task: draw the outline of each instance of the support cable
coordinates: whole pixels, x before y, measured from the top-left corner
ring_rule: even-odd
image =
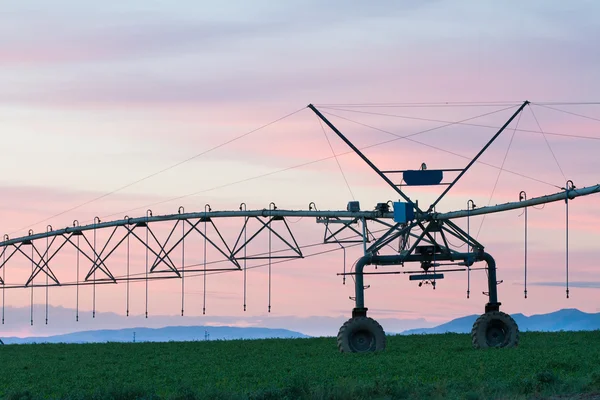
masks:
[[[494,107],[510,105],[518,106],[522,102],[516,100],[512,101],[465,102],[416,102],[368,103],[334,103],[314,104],[322,108],[331,107],[359,107],[370,108],[368,107],[377,108],[431,108],[444,107],[442,108],[451,107],[488,107],[492,106]]]
[[[591,101],[587,102],[560,102],[554,101],[556,102],[537,102],[534,104],[539,105],[552,105],[556,106],[575,105],[600,105],[600,102],[595,102]]]
[[[33,226],[47,221],[97,201],[135,185],[163,173],[211,152],[239,140],[249,135],[285,119],[305,109],[304,107],[293,112],[287,114],[270,122],[231,139],[188,158],[184,160],[171,165],[144,177],[92,199],[42,220],[27,226]],[[27,228],[28,227],[24,227],[15,231],[11,232],[11,234]]]
[[[503,106],[512,104],[517,106],[523,102],[520,100],[513,100],[511,101],[496,101],[446,102],[394,102],[372,103],[320,103],[315,105],[323,108],[326,107],[362,107],[366,108],[370,107],[375,108],[411,108],[462,107],[476,107]],[[591,101],[589,102],[560,102],[554,101],[552,102],[536,102],[535,105],[552,105],[556,106],[575,105],[600,105],[600,102]]]
[[[318,121],[322,131],[326,139],[333,156],[334,157],[339,169],[348,189],[353,200],[355,200],[355,197],[353,192],[351,188],[337,156],[334,150],[330,140],[325,130],[322,122],[321,119],[316,116],[315,117]]]
[[[535,105],[549,109],[571,115],[580,117],[586,119],[592,120],[600,122],[599,118],[592,117],[585,115],[568,111],[556,108],[546,105],[539,103],[535,103]]]
[[[451,121],[432,118],[417,117],[377,112],[373,112],[358,110],[350,110],[342,108],[326,107],[319,107],[325,110],[330,110],[369,115],[397,118],[420,121],[440,123],[482,128],[499,130],[501,127],[485,124],[474,123],[455,121]],[[557,132],[551,132],[538,130],[524,129],[517,129],[517,132],[533,133],[554,136],[573,138],[579,139],[600,140],[600,137],[587,136],[581,135],[576,135]],[[511,107],[492,112],[492,114],[498,112],[506,110],[515,107]],[[578,115],[585,118],[587,116]],[[328,113],[328,114],[332,115],[334,114]]]
[[[216,149],[224,146],[232,142],[291,116],[304,109],[302,108],[260,127],[205,151],[157,172],[125,186],[69,209],[33,224],[34,225],[42,223],[105,197],[157,175]],[[543,103],[535,103],[535,105],[552,109],[561,112],[593,120],[600,120],[595,118],[580,114],[574,113],[548,106],[549,104],[556,105],[595,105],[600,103],[594,102],[547,102]],[[467,102],[463,103],[424,103],[421,105],[430,106],[438,104],[441,106],[456,104],[460,106],[465,105],[473,106],[474,105],[493,105],[497,106],[509,104],[514,104],[510,108],[517,105],[512,102],[496,102],[488,103]],[[511,171],[505,170],[507,172],[553,186],[555,185],[545,182],[523,175]],[[197,193],[191,194],[144,206],[145,207],[170,201],[197,194]],[[286,171],[286,170],[303,166],[305,164],[297,166],[276,171],[270,174]],[[415,105],[419,107],[421,103],[405,103],[409,106]],[[306,164],[306,165],[326,160],[320,159]],[[463,158],[468,158],[468,157],[450,152],[450,153]],[[465,121],[457,121],[452,124],[461,124]],[[346,104],[345,106],[361,106],[361,105]],[[362,106],[372,106],[378,104],[367,104]],[[498,167],[484,163],[482,164],[497,168]],[[22,228],[11,233],[14,233],[26,228]],[[590,137],[581,137],[591,139],[599,139]],[[246,179],[249,180],[256,179],[257,177]],[[579,137],[580,136],[566,135],[567,136]],[[416,142],[427,146],[425,143]],[[242,183],[240,182],[231,183],[231,184]],[[552,134],[547,131],[546,134]],[[353,152],[339,154],[341,155]],[[344,119],[347,118],[337,116]],[[213,190],[218,188],[208,189]],[[138,208],[129,211],[137,210]],[[333,157],[329,157],[325,159],[328,159]]]
[[[374,130],[392,135],[397,138],[367,146],[361,148],[361,150],[386,144],[401,139],[405,139],[411,142],[449,154],[471,161],[473,158],[445,149],[409,138],[412,136],[442,128],[452,125],[452,124],[445,125],[432,128],[404,136],[399,135],[395,133],[350,119],[342,116],[324,111],[323,113],[329,115],[348,121],[361,126],[367,127]],[[560,186],[520,173],[502,168],[492,164],[484,162],[480,160],[476,160],[476,163],[488,166],[498,170],[502,170],[505,172],[544,184],[560,189]],[[460,122],[480,117],[482,116],[477,116],[464,120],[458,122]],[[495,112],[503,111],[502,109]]]
[[[518,128],[522,113],[520,113],[517,118],[516,124],[514,129],[508,146],[506,151],[501,165],[499,171],[488,202],[488,206],[490,205],[492,200],[500,178],[502,172],[508,155],[510,150],[516,133],[516,128]],[[485,221],[487,214],[484,214],[476,235],[476,239],[478,239],[480,233],[483,225]]]
[[[548,140],[546,135],[541,127],[541,126],[535,114],[531,105],[529,105],[529,109],[540,131],[541,132],[550,152],[552,155],[564,180],[566,181],[567,179],[553,150]]]
[[[111,214],[104,216],[105,219],[119,215],[123,212],[130,212],[149,207],[174,201],[212,191],[270,176],[295,169],[304,167],[345,155],[356,154],[351,150],[345,152],[284,168],[267,173],[262,174],[206,189],[201,190],[172,198],[151,203],[142,206]],[[415,143],[444,152],[465,159],[470,160],[472,158],[412,139],[411,137],[456,124],[482,117],[514,108],[514,106],[509,107],[465,119],[460,121],[452,122],[444,125],[415,132],[404,136],[352,120],[332,113],[324,112],[326,114],[346,120],[355,124],[386,133],[395,138],[362,147],[358,150],[366,150],[388,144],[402,139],[406,139]],[[513,171],[505,170],[506,172],[558,188],[561,187]],[[477,160],[478,164],[485,165],[499,170],[497,166]]]
[[[123,211],[106,215],[102,218],[109,218],[126,212],[130,212],[153,206],[175,201],[235,185],[248,182],[281,173],[326,161],[334,158],[334,155],[322,158],[284,168],[274,171],[235,181],[175,197],[147,204]],[[332,113],[324,112],[324,114],[331,115],[368,128],[392,135],[396,138],[365,146],[360,148],[361,151],[381,146],[403,139],[449,154],[471,161],[470,157],[441,148],[411,139],[409,137],[448,126],[453,124],[446,125],[435,128],[425,130],[404,136],[366,124],[361,123]],[[510,170],[504,169],[504,172],[560,189],[560,186]],[[478,160],[476,163],[500,170],[498,166]],[[343,156],[351,154],[356,154],[352,151],[340,152],[336,156]],[[482,115],[470,118],[462,121],[483,117]],[[496,112],[503,111],[503,110],[494,111]]]

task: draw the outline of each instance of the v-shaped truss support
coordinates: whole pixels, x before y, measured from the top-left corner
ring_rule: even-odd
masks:
[[[234,245],[231,253],[231,257],[241,260],[280,259],[285,259],[302,258],[303,254],[285,218],[276,216],[266,217],[262,217],[254,216],[245,218],[244,225]],[[286,249],[277,251],[278,255],[273,255],[269,243],[269,252],[256,255],[243,255],[241,252],[253,241],[258,237],[261,232],[268,232],[269,236],[273,235],[279,240],[277,241],[286,245]],[[244,241],[242,237],[246,231],[250,220],[255,220],[260,223],[260,227]],[[282,223],[287,233],[287,239],[274,228],[274,223]],[[286,250],[293,254],[281,255]]]
[[[29,277],[23,286],[28,287],[32,285],[35,278],[40,274],[46,275],[53,283],[51,285],[60,285],[59,281],[49,265],[49,263],[64,245],[64,243],[56,249],[54,251],[52,255],[50,255],[50,249],[56,238],[55,236],[42,254],[34,242],[28,241],[13,245],[14,249],[6,258],[3,257],[3,261],[0,265],[0,269],[5,268],[6,264],[14,255],[18,253],[22,254],[25,258],[31,262],[32,267],[32,271]],[[23,248],[26,248],[30,247],[31,251],[30,253],[23,250]],[[4,256],[8,248],[7,246],[4,250],[3,255]],[[5,284],[3,280],[2,282],[3,286]]]
[[[461,169],[457,177],[451,182],[441,194],[429,207],[425,213],[400,189],[400,185],[395,184],[387,175],[384,171],[381,170],[367,157],[336,127],[313,105],[309,103],[308,107],[332,130],[372,169],[403,199],[411,205],[416,213],[423,215],[433,212],[436,206],[471,167],[498,137],[510,124],[529,103],[529,101],[525,101],[506,122],[478,153],[468,164],[464,169]]]

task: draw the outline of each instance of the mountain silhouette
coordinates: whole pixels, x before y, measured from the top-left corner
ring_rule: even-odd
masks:
[[[600,330],[600,313],[586,313],[576,309],[563,309],[552,313],[527,316],[520,313],[511,315],[519,327],[519,331],[545,331],[550,332],[561,331],[579,331]],[[468,315],[470,316],[461,317],[435,327],[430,328],[414,329],[405,330],[400,334],[412,334],[455,333],[470,333],[473,325],[479,315]]]
[[[51,343],[88,343],[111,342],[133,342],[135,337],[135,342],[157,342],[215,340],[252,339],[281,338],[307,338],[304,334],[284,329],[277,329],[246,327],[212,326],[172,326],[161,328],[132,328],[112,330],[99,330],[85,331],[45,337],[28,337],[24,338],[12,337],[3,338],[3,343],[8,344]]]

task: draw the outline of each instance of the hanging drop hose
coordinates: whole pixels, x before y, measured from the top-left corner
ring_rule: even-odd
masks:
[[[243,310],[246,311],[247,307],[247,258],[246,260],[247,254],[247,246],[244,246],[244,295]],[[244,243],[247,243],[247,226],[245,223],[244,230]],[[250,218],[246,217],[246,221]]]
[[[338,241],[337,244],[339,245],[343,252],[343,265],[342,284],[345,285],[346,283],[346,268],[347,264],[346,253],[346,247],[342,245],[342,243]],[[309,205],[309,210],[317,210],[316,204],[314,202],[310,202]],[[335,237],[334,233],[330,229],[328,224],[326,224],[326,232],[328,232],[331,236],[329,237]]]
[[[470,231],[470,211],[476,207],[475,202],[471,199],[467,201],[467,257],[468,255],[467,268],[468,281],[467,288],[467,299],[471,298],[470,297],[470,290],[471,268],[471,260],[470,262],[471,254],[471,247],[470,238],[471,240]]]
[[[93,250],[94,254],[93,275],[93,310],[92,315],[95,319],[96,307],[96,270],[98,265],[99,257],[96,251],[97,236],[96,235],[96,227],[94,227],[93,232]],[[101,222],[99,217],[95,216],[94,219],[94,224],[96,225]]]
[[[181,278],[181,316],[184,316],[184,296],[185,292],[184,288],[185,266],[185,224],[182,220],[182,255]],[[179,206],[178,213],[180,214],[185,212],[183,206]]]
[[[148,221],[146,221],[146,226],[145,249],[145,269],[146,267],[145,274],[145,318],[148,318],[148,296],[149,292],[148,279],[148,271],[149,253],[148,255],[149,249],[148,245],[149,237],[149,230]],[[148,209],[146,214],[147,220],[152,215],[152,211]]]
[[[206,255],[207,249],[207,218],[205,214],[204,223],[204,258],[203,289],[203,315],[205,315],[206,309],[206,289],[207,269],[207,253]],[[211,211],[211,208],[209,204],[205,204],[205,213]]]
[[[467,253],[469,258],[470,256],[470,212],[468,206],[467,208],[467,212],[468,210],[467,217],[467,236],[468,234],[467,243]],[[470,266],[468,262],[467,263],[467,273],[468,277],[467,282],[467,299],[471,298],[470,297]]]
[[[568,206],[568,195],[565,201],[566,205],[566,260],[566,297],[568,300],[569,296],[569,224],[568,213],[569,215]]]
[[[6,280],[5,276],[6,266],[6,249],[2,252],[3,262],[2,266],[3,272],[3,276],[2,280],[3,284],[2,293],[2,325],[4,325],[5,321],[5,290]],[[6,234],[5,233],[4,238],[5,241],[9,239],[8,235]]]
[[[127,234],[126,245],[126,270],[127,268],[126,274],[127,278],[126,283],[126,314],[127,318],[129,315],[130,293],[129,283],[130,271],[130,233]],[[129,217],[126,215],[123,219],[129,220]]]
[[[268,244],[269,248],[268,250],[269,254],[268,265],[268,311],[270,314],[271,310],[271,280],[272,264],[271,260],[272,246],[272,233],[270,229],[269,231]]]
[[[344,271],[343,280],[343,285],[345,285],[346,281],[346,247],[345,247],[340,244],[341,247],[343,251],[343,273]]]
[[[49,290],[48,284],[49,262],[49,237],[46,237],[46,254],[45,252],[46,260],[46,266],[45,264],[46,272],[46,288],[45,293],[46,297],[45,312],[45,323],[47,326],[48,322],[48,308],[49,294],[48,290]],[[52,229],[51,225],[47,225],[47,232],[52,231]]]
[[[432,282],[432,286],[434,291],[436,288],[436,278],[435,280],[436,272],[436,268],[437,264],[436,259],[436,253],[434,250],[433,257],[433,268],[434,278]],[[437,231],[434,231],[434,247],[437,246]],[[433,211],[435,214],[435,208],[434,206]]]
[[[574,185],[572,180],[568,180],[565,187],[566,195],[565,199],[566,209],[566,256],[566,298],[569,299],[569,202],[568,204],[569,198],[569,192],[575,189],[575,185]]]
[[[33,306],[34,298],[34,282],[32,278],[31,283],[31,292],[30,313],[30,323],[32,327],[33,325],[33,314],[34,310]],[[32,266],[31,264],[32,270],[32,276],[33,278],[34,267],[34,263],[33,259],[34,255],[33,251],[33,245],[32,243],[31,250],[31,256]],[[30,229],[30,233],[34,233],[31,231]]]
[[[243,275],[243,311],[246,311],[247,306],[246,302],[247,298],[247,262],[246,258],[247,254],[246,246],[244,246]],[[244,243],[247,243],[247,223],[249,218],[245,217],[243,229]],[[248,209],[247,208],[245,203],[241,203],[239,207],[239,211],[244,211]]]
[[[268,224],[269,229],[268,242],[268,252],[269,256],[268,261],[268,313],[272,312],[271,311],[271,295],[272,263],[272,256],[271,258],[272,250],[272,231],[271,222],[273,221],[273,217],[270,217]],[[269,210],[276,210],[277,208],[275,204],[272,201],[269,205]]]
[[[528,269],[527,271],[528,251],[528,210],[526,206],[523,211],[524,217],[524,298],[527,299],[527,293],[528,295],[527,286],[527,277]],[[519,201],[523,201],[527,199],[526,192],[522,190],[519,195]]]
[[[76,322],[78,322],[79,318],[79,277],[80,255],[80,243],[79,234],[77,234],[76,241],[77,248],[76,257]],[[79,224],[78,220],[74,220],[73,223],[74,228],[75,227],[80,225]]]

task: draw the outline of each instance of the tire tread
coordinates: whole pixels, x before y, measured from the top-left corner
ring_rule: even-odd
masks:
[[[376,340],[375,344],[376,348],[375,351],[381,351],[385,349],[387,340],[385,333],[381,325],[375,320],[369,317],[357,317],[347,320],[340,328],[337,337],[337,345],[340,352],[353,352],[349,345],[349,337],[353,326],[359,324],[365,324],[368,328],[375,336]]]
[[[518,326],[512,317],[508,314],[498,311],[491,311],[478,317],[473,326],[471,331],[472,345],[474,349],[488,348],[484,338],[482,344],[482,339],[480,336],[481,332],[480,331],[482,325],[486,325],[492,321],[492,320],[499,319],[503,321],[510,326],[511,330],[514,330],[514,340],[510,341],[507,345],[501,347],[511,348],[512,347],[517,347],[519,343],[519,331]],[[513,332],[510,333],[512,336]]]

